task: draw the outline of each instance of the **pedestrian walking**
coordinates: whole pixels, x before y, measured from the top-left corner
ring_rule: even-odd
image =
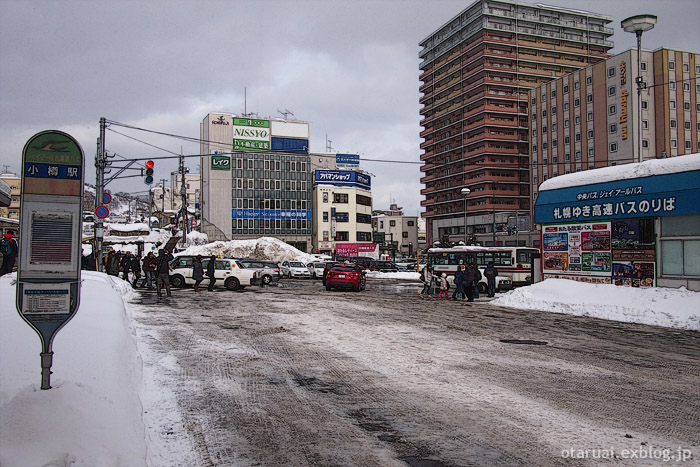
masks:
[[[424,285],[423,289],[420,294],[421,298],[423,298],[427,295],[428,297],[432,297],[433,293],[433,280],[432,267],[427,264],[421,272],[421,280]]]
[[[460,300],[464,299],[464,265],[459,265],[456,273],[455,274],[455,294],[453,299]]]
[[[447,291],[448,291],[447,277],[446,273],[442,273],[440,277],[440,291],[438,295],[438,298],[442,298],[447,299],[449,298]]]
[[[194,258],[193,265],[193,273],[192,277],[195,282],[194,287],[194,291],[197,292],[199,291],[199,284],[203,281],[204,277],[202,262],[202,255],[198,255]]]
[[[215,264],[216,258],[213,254],[208,261],[206,273],[209,279],[208,291],[213,291],[213,288],[216,281],[215,274]]]
[[[129,282],[129,274],[131,267],[133,256],[132,258],[131,252],[127,251],[125,255],[121,259],[120,264],[120,268],[122,272],[122,277],[125,281]]]
[[[115,251],[111,249],[108,254],[105,260],[106,271],[108,275],[118,276],[120,264],[119,263],[119,259]]]
[[[137,254],[133,256],[130,267],[134,275],[134,279],[132,283],[133,288],[138,288],[138,281],[141,277],[141,255],[137,253]]]
[[[13,234],[9,232],[3,235],[3,238],[0,242],[0,250],[2,254],[2,265],[0,268],[0,276],[11,273],[14,267],[18,253],[18,243]]]
[[[153,252],[151,250],[143,260],[142,264],[143,270],[145,276],[143,281],[140,287],[147,285],[148,289],[153,289],[153,279],[155,278],[156,262],[156,258]]]
[[[464,272],[463,283],[464,290],[466,293],[468,302],[474,302],[474,289],[473,284],[475,276],[474,268],[474,264],[468,264]]]
[[[166,249],[160,249],[156,262],[156,283],[157,293],[159,297],[162,297],[162,287],[165,286],[168,297],[171,297],[171,292],[169,276],[170,266],[170,260],[171,256]]]
[[[484,275],[487,279],[488,291],[488,297],[495,297],[496,279],[498,272],[495,267],[493,262],[489,262],[485,270],[484,271]]]
[[[479,291],[478,284],[482,279],[482,275],[476,264],[472,263],[472,266],[474,270],[474,277],[473,286],[474,294],[474,298],[479,298]]]

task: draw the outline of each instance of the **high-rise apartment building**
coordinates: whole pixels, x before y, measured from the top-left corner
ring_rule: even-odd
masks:
[[[534,88],[531,92],[530,136],[531,140],[531,180],[533,200],[537,198],[539,184],[555,176],[597,168],[639,162],[650,159],[671,157],[700,152],[700,53],[662,49],[641,52],[641,77],[646,85],[639,106],[636,79],[638,69],[636,49],[628,50],[610,58]],[[640,149],[638,133],[640,126],[642,132]]]
[[[608,40],[614,29],[605,26],[613,20],[608,16],[578,10],[497,0],[478,0],[422,41],[420,54],[422,121],[422,177],[427,240],[430,244],[447,235],[454,241],[463,238],[465,228],[487,246],[500,239],[496,235],[511,217],[527,219],[530,210],[529,153],[529,89],[607,58],[613,43]],[[462,188],[470,188],[465,201]],[[520,234],[521,243],[526,242],[527,235]]]

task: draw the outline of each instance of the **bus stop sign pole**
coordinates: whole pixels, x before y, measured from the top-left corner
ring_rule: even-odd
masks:
[[[58,131],[43,131],[28,140],[23,149],[20,227],[20,251],[17,278],[16,305],[21,318],[37,332],[41,340],[41,390],[51,389],[50,379],[53,356],[52,345],[55,335],[75,314],[79,306],[80,288],[80,268],[82,256],[81,240],[84,168],[84,154],[78,142],[68,134]]]

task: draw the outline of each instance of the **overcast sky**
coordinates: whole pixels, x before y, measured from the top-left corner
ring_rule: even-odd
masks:
[[[94,184],[94,159],[100,117],[146,129],[198,138],[200,122],[208,112],[256,112],[260,118],[283,117],[278,111],[291,111],[294,119],[310,122],[312,152],[325,152],[327,138],[332,141],[332,152],[356,153],[367,159],[398,160],[407,164],[363,162],[361,167],[375,175],[372,181],[374,208],[387,208],[392,199],[411,216],[420,211],[419,131],[419,42],[469,5],[470,1],[441,0],[305,1],[230,1],[66,1],[0,0],[0,169],[20,173],[22,147],[33,134],[46,130],[62,130],[78,139],[86,155],[86,181]],[[700,52],[700,0],[551,0],[548,4],[578,8],[613,16],[615,54],[635,46],[635,35],[621,31],[620,21],[629,16],[646,13],[658,15],[657,27],[643,35],[644,49],[664,47]],[[105,140],[107,150],[127,158],[160,157],[172,155],[108,130]],[[175,153],[198,154],[197,144],[117,127],[111,129]],[[139,177],[112,181],[107,189],[145,194],[147,187]],[[156,179],[167,178],[177,163],[169,160],[156,163]],[[192,172],[198,172],[198,158],[186,161]]]

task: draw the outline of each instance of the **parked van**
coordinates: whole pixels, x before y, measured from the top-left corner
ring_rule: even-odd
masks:
[[[216,281],[215,286],[222,285],[228,289],[233,291],[244,288],[250,285],[261,285],[263,278],[262,270],[247,268],[234,259],[226,258],[215,258],[215,275]],[[195,256],[189,255],[182,255],[174,258],[171,262],[170,282],[175,287],[181,288],[189,285],[193,285],[196,281],[192,278],[193,270],[193,264]],[[210,261],[209,257],[202,257],[202,265],[205,272]],[[208,278],[205,274],[203,284],[208,285]]]

